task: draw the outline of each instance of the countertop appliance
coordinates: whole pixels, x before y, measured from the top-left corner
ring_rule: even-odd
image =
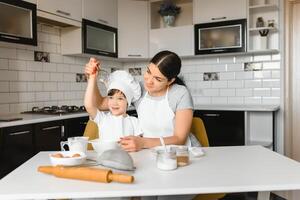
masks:
[[[39,107],[32,107],[32,110],[30,111],[20,112],[23,114],[42,114],[57,115],[72,114],[77,113],[86,112],[86,110],[84,106],[72,106],[64,105],[62,106],[46,106],[41,108]]]
[[[195,42],[195,54],[209,54],[218,53],[241,52],[246,52],[246,19],[240,19],[238,20],[233,20],[217,22],[209,23],[197,24],[194,26]]]
[[[37,20],[36,5],[34,4],[23,1],[11,0],[0,0],[0,41],[11,42],[16,43],[33,45],[37,46]]]

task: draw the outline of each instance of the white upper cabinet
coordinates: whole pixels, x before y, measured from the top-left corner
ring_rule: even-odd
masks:
[[[246,4],[247,6],[246,0],[194,0],[194,12],[193,10],[194,16],[194,24],[212,22],[237,19],[247,18],[247,9]]]
[[[148,2],[144,1],[123,0],[119,0],[118,3],[118,45],[119,43],[118,52],[118,58],[148,58],[149,41],[148,10]]]
[[[117,7],[117,0],[82,0],[82,4],[83,8],[82,18],[83,18],[99,23],[114,27],[118,27]],[[130,14],[134,14],[135,11]]]
[[[182,26],[169,28],[159,29],[154,29],[150,30],[150,57],[152,57],[157,53],[160,51],[165,50],[169,50],[174,52],[180,56],[190,56],[194,55],[194,28],[193,24],[188,26]]]
[[[73,1],[67,0],[38,0],[37,3],[37,9],[41,11],[45,11],[46,13],[50,13],[55,15],[56,16],[60,16],[65,18],[74,20],[79,21],[81,22],[82,16],[82,0],[71,0]],[[42,16],[40,17],[50,18],[50,17],[46,16]]]

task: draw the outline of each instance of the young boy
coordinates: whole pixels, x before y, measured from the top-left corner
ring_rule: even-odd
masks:
[[[97,81],[95,76],[89,78],[85,96],[85,105],[86,109],[89,114],[91,119],[98,125],[99,135],[100,140],[119,141],[121,137],[133,135],[137,136],[141,134],[142,132],[139,126],[137,117],[128,116],[126,113],[127,108],[131,105],[131,102],[135,101],[140,98],[141,94],[141,89],[139,84],[127,71],[119,70],[112,73],[109,77],[107,87],[108,104],[109,112],[103,112],[98,110],[96,102],[93,102],[94,89],[99,89],[97,88],[93,88],[93,84],[91,84],[91,81]]]

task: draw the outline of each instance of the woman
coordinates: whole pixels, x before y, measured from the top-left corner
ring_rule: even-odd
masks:
[[[193,105],[191,95],[183,83],[178,77],[181,67],[181,60],[175,53],[168,51],[161,51],[152,58],[144,75],[144,84],[142,97],[134,104],[138,114],[140,125],[143,131],[143,137],[137,136],[128,136],[121,139],[120,143],[123,149],[127,151],[138,151],[144,148],[150,148],[161,145],[159,137],[163,137],[165,144],[176,144],[180,145],[184,144],[191,145],[191,142],[189,136],[193,115]],[[88,84],[92,84],[94,92],[93,101],[100,110],[108,110],[107,97],[103,97],[99,92],[96,82],[96,78],[97,72],[94,71],[95,68],[99,69],[100,65],[99,61],[93,58],[91,58],[85,69],[85,73],[89,75],[91,79]]]

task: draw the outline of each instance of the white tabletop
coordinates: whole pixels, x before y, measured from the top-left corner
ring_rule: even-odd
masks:
[[[255,191],[295,190],[300,189],[300,164],[297,162],[260,146],[237,146],[235,147],[216,147],[204,148],[206,155],[200,158],[194,159],[189,166],[181,167],[173,171],[162,171],[156,168],[155,157],[153,153],[149,150],[145,150],[132,154],[137,168],[133,173],[135,180],[134,184],[109,183],[99,183],[58,178],[37,172],[37,167],[41,165],[49,165],[48,152],[41,152],[5,177],[0,182],[0,199],[10,199],[67,198],[102,197],[138,196],[188,194],[211,193],[221,193]]]

